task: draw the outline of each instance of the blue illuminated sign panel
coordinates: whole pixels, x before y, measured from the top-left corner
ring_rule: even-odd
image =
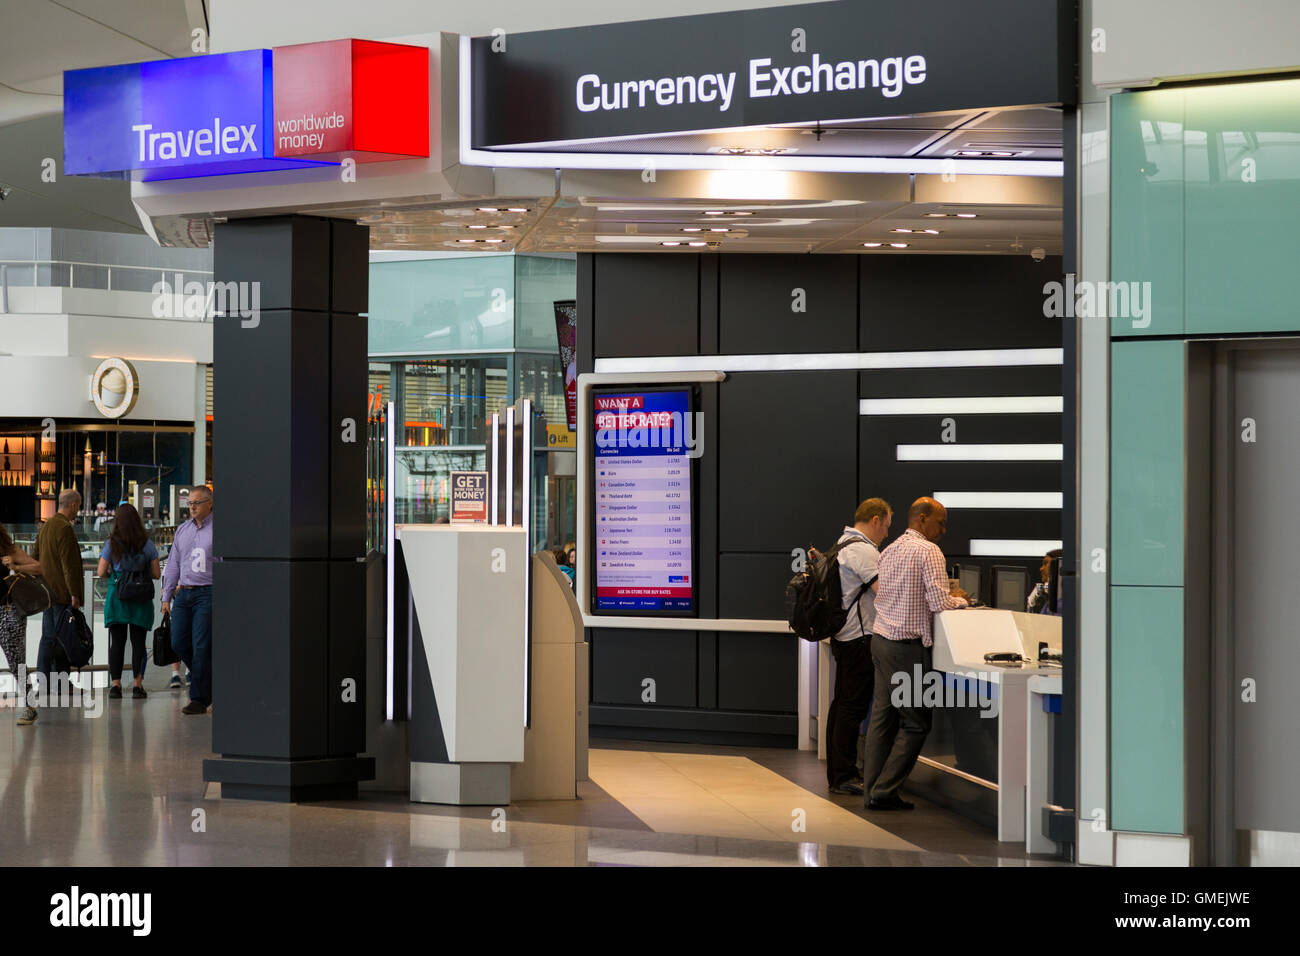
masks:
[[[136,170],[144,181],[329,165],[318,161],[275,158],[273,141],[272,50],[256,50],[72,71],[64,73],[64,164],[68,175],[104,175]]]

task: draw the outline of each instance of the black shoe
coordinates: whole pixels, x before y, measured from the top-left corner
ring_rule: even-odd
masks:
[[[110,687],[108,695],[110,699],[121,699],[122,695],[122,689],[120,685],[115,684]]]
[[[145,699],[148,695],[142,686],[133,686],[132,691],[132,699]]]
[[[850,780],[829,788],[829,792],[833,794],[864,796],[864,782],[859,779]]]
[[[182,708],[182,714],[189,715],[200,715],[207,713],[207,706],[196,701],[192,701]]]
[[[867,806],[868,810],[891,811],[897,811],[910,810],[914,809],[914,804],[895,795],[888,798],[880,799],[870,799]]]

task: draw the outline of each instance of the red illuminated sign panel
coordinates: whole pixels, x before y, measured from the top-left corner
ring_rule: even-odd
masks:
[[[429,65],[428,48],[351,39],[274,48],[274,156],[279,157],[307,157],[340,160],[349,157],[360,163],[429,156]]]

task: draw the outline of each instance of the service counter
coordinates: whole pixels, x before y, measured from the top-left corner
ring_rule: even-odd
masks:
[[[1033,769],[1039,776],[1031,807],[1027,804],[1030,684],[1037,679],[1057,682],[1036,685],[1041,710],[1044,689],[1055,685],[1059,700],[1060,666],[1048,664],[1001,665],[984,660],[988,653],[1018,654],[1032,662],[1038,660],[1040,642],[1059,654],[1061,643],[1060,618],[985,608],[944,611],[935,616],[932,668],[943,676],[932,683],[936,700],[934,724],[913,778],[920,788],[996,827],[999,841],[1019,841],[1036,832],[1039,826],[1025,821],[1045,799],[1050,733],[1036,738],[1040,753]],[[1042,853],[1041,839],[1032,848]]]

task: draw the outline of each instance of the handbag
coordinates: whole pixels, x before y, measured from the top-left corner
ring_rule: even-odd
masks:
[[[23,616],[30,616],[42,612],[49,608],[52,599],[48,586],[40,574],[35,575],[17,571],[8,577],[4,601],[13,604]]]
[[[154,592],[153,581],[147,570],[147,562],[143,554],[138,554],[123,562],[124,567],[115,580],[117,584],[116,591],[118,600],[128,602],[138,603],[152,601]]]
[[[80,668],[89,664],[93,655],[93,634],[81,610],[70,606],[65,608],[58,621],[54,634],[56,644],[71,668]]]
[[[171,630],[170,612],[165,612],[161,622],[154,631],[153,644],[153,663],[158,666],[165,666],[181,660],[172,647],[170,634]]]

